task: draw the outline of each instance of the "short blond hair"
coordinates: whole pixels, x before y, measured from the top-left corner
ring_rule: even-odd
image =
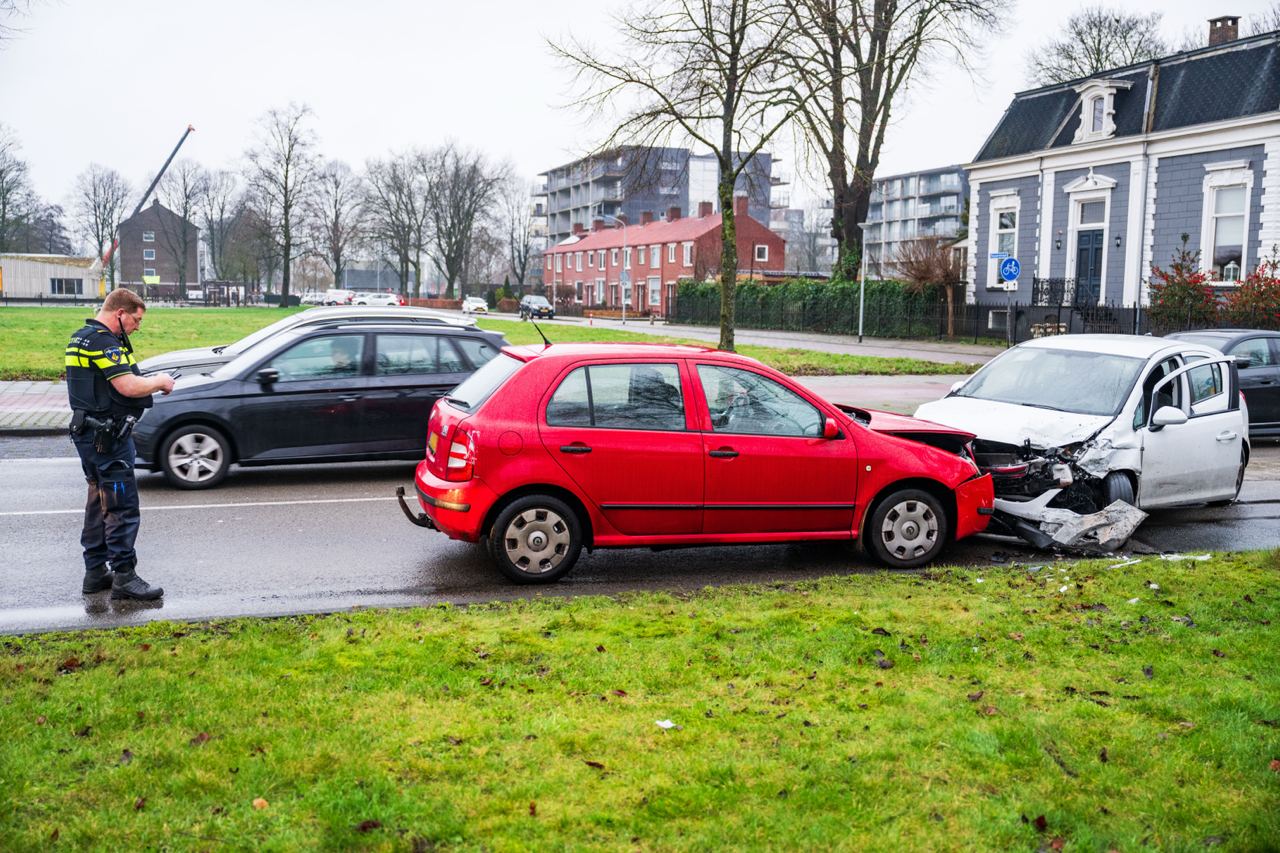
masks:
[[[110,293],[106,298],[103,304],[102,311],[113,312],[119,310],[125,310],[132,314],[139,310],[146,311],[146,306],[142,298],[132,291],[125,288],[118,288]]]

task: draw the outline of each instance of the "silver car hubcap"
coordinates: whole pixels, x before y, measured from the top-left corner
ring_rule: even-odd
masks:
[[[219,473],[225,463],[223,448],[215,439],[204,433],[189,433],[176,440],[170,447],[168,455],[168,463],[171,470],[182,480],[195,483],[208,481]]]
[[[518,515],[509,523],[504,536],[504,545],[509,560],[521,570],[533,574],[546,573],[556,568],[566,556],[571,540],[571,533],[567,522],[555,512],[545,508],[532,508]]]
[[[921,556],[929,551],[937,540],[939,528],[937,516],[927,504],[916,500],[906,500],[895,505],[887,514],[881,528],[882,541],[889,552],[901,559],[909,559]]]

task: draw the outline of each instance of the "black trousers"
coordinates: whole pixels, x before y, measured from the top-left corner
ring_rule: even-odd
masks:
[[[117,443],[108,453],[102,453],[95,448],[92,434],[71,436],[81,461],[88,487],[81,541],[86,569],[95,569],[109,562],[112,570],[129,572],[136,563],[135,543],[140,525],[140,506],[134,470],[135,447],[131,436]]]

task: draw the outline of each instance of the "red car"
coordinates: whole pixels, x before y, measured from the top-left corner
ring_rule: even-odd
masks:
[[[972,461],[970,433],[906,417],[830,404],[780,373],[744,356],[699,347],[637,344],[564,344],[507,348],[436,404],[429,418],[426,457],[417,467],[415,482],[423,514],[412,513],[400,490],[402,508],[412,521],[463,541],[486,541],[499,569],[518,583],[558,580],[572,568],[582,548],[680,546],[861,539],[874,558],[894,568],[915,567],[936,558],[947,543],[984,530],[994,506],[992,481]]]

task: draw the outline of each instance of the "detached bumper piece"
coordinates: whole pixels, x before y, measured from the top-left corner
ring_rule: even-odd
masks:
[[[1146,513],[1128,503],[1116,501],[1096,513],[1080,514],[1066,509],[1047,507],[1058,490],[1052,490],[1030,501],[1015,501],[997,498],[995,502],[996,518],[1008,529],[1034,546],[1045,550],[1060,549],[1085,553],[1109,552],[1122,547],[1146,518]]]
[[[424,513],[416,513],[410,508],[405,499],[405,489],[402,485],[396,488],[396,494],[400,507],[409,521],[418,526],[433,530],[437,529],[433,521]]]

